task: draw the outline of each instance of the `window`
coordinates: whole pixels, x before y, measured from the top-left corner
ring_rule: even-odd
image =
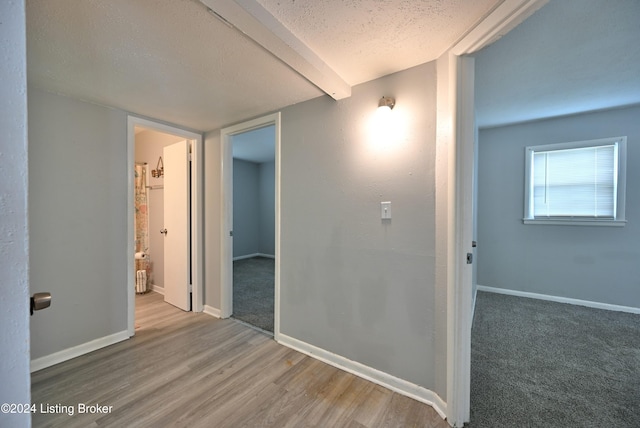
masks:
[[[626,136],[594,140],[526,147],[525,206],[524,224],[612,225],[624,226],[626,159]]]

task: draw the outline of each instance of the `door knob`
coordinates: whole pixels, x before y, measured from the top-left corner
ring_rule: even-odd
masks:
[[[161,228],[160,233],[165,235],[166,237],[167,233],[167,229],[165,228],[163,229],[162,230]]]
[[[35,293],[30,299],[30,313],[32,316],[34,311],[44,309],[49,307],[51,303],[51,294],[48,292],[41,292],[39,293]]]

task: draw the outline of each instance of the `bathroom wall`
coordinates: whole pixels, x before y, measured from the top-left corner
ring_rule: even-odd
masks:
[[[164,226],[164,190],[160,188],[152,188],[148,190],[149,200],[149,251],[152,270],[149,284],[161,290],[164,286],[164,237],[159,232]],[[144,130],[135,134],[135,162],[147,162],[147,170],[150,186],[163,186],[163,177],[152,178],[151,171],[157,167],[158,160],[162,153],[165,146],[184,140],[184,138],[151,130]]]

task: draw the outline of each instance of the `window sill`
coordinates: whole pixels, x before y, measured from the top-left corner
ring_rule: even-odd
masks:
[[[599,226],[620,227],[624,227],[626,224],[626,220],[602,220],[572,219],[527,219],[523,219],[524,224],[543,225],[553,225],[576,226]]]

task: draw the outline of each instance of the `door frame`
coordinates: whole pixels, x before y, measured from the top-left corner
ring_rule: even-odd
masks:
[[[274,125],[275,143],[275,263],[274,292],[274,338],[277,342],[280,332],[280,238],[281,224],[280,219],[281,155],[281,114],[278,112],[221,129],[221,136],[220,152],[221,160],[221,263],[220,312],[221,318],[229,318],[233,312],[233,242],[231,234],[233,230],[233,167],[232,136],[268,126]]]
[[[135,126],[139,126],[157,131],[174,135],[193,141],[191,152],[191,253],[192,289],[192,312],[203,312],[203,280],[204,276],[203,249],[204,234],[203,223],[203,135],[163,123],[128,115],[127,130],[127,169],[128,173],[127,188],[127,261],[127,307],[128,333],[131,338],[135,333],[135,268],[134,195],[135,136]]]
[[[437,60],[438,85],[437,104],[438,113],[436,167],[436,204],[440,203],[444,208],[436,211],[436,224],[446,235],[436,243],[436,266],[445,266],[443,273],[436,272],[437,278],[446,284],[447,294],[447,422],[454,427],[462,427],[470,418],[471,335],[473,307],[473,273],[466,261],[466,252],[474,253],[471,246],[473,239],[473,219],[468,213],[473,211],[473,180],[474,159],[476,134],[474,96],[475,74],[473,58],[467,57],[502,37],[546,4],[549,0],[506,0],[495,8],[476,26]]]

